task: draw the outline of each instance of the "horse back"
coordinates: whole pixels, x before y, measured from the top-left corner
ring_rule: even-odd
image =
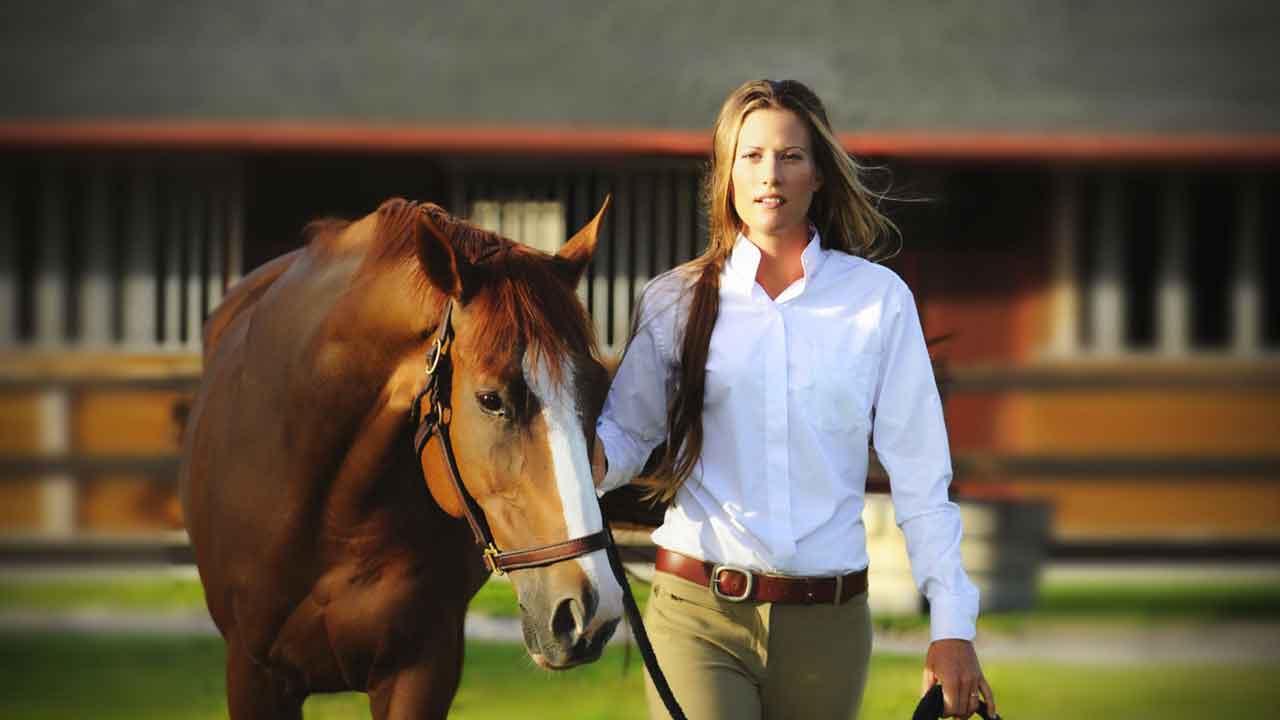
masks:
[[[298,249],[273,259],[257,268],[232,287],[219,305],[206,321],[203,332],[203,359],[205,366],[209,364],[225,331],[238,316],[251,309],[254,305],[279,277],[291,267],[303,250]]]

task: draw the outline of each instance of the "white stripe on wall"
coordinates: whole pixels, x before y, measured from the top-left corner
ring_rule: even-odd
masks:
[[[1157,283],[1157,346],[1162,354],[1183,354],[1189,349],[1191,312],[1189,295],[1187,262],[1190,236],[1188,205],[1190,200],[1187,179],[1180,175],[1173,175],[1165,181],[1163,188],[1161,252],[1159,256],[1160,265]]]
[[[1262,210],[1260,182],[1255,175],[1246,175],[1240,184],[1237,197],[1237,252],[1232,300],[1233,310],[1233,351],[1242,354],[1253,354],[1261,350],[1262,302],[1262,288],[1259,276]]]
[[[1125,187],[1119,178],[1107,177],[1102,180],[1097,234],[1094,239],[1096,260],[1092,281],[1091,323],[1093,330],[1093,350],[1107,354],[1120,352],[1123,348],[1127,316],[1124,289],[1124,259]]]
[[[79,295],[79,342],[87,346],[102,347],[112,342],[113,270],[113,250],[108,201],[109,179],[107,166],[101,161],[90,166],[87,176],[83,219],[72,219],[82,225],[82,241],[80,251],[84,260]]]
[[[40,216],[37,265],[34,296],[35,336],[37,344],[44,346],[55,346],[63,343],[66,329],[66,226],[65,219],[66,193],[65,189],[66,169],[59,164],[48,162],[40,168],[39,183],[40,199],[39,208]]]

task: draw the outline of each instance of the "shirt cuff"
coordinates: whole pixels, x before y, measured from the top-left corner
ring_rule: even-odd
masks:
[[[930,608],[931,631],[930,636],[931,642],[944,639],[959,639],[973,641],[976,636],[976,623],[979,607],[979,599],[977,594],[969,595],[939,594],[935,597],[929,598]]]
[[[603,420],[597,424],[597,435],[603,446],[607,464],[607,468],[604,480],[597,490],[597,495],[601,496],[630,482],[641,468],[633,459],[643,451],[628,439],[626,434],[617,429],[613,424]]]

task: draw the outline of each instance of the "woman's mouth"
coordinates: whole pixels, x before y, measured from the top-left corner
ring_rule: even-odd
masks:
[[[770,195],[765,195],[754,198],[755,203],[767,209],[775,209],[779,208],[786,203],[786,199],[779,195],[772,194]]]

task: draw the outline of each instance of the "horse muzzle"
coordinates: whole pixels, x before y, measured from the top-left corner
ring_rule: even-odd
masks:
[[[543,592],[541,587],[519,592],[522,612],[522,628],[526,647],[531,657],[541,668],[558,670],[598,660],[620,622],[620,617],[599,617],[598,595],[590,585],[580,582],[572,592]],[[549,588],[551,583],[534,583]]]

